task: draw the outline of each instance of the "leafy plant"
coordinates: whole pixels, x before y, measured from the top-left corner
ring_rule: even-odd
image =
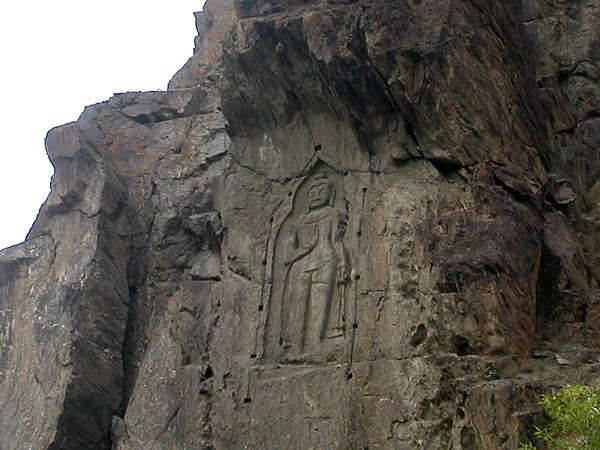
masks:
[[[536,450],[536,447],[530,444],[521,444],[519,448],[519,450]]]
[[[543,428],[536,427],[535,436],[552,450],[600,450],[600,381],[594,386],[590,386],[578,384],[568,384],[558,389],[542,395],[540,402],[544,409],[546,415],[550,420],[548,426]],[[520,450],[536,450],[532,444],[524,444],[520,446]]]

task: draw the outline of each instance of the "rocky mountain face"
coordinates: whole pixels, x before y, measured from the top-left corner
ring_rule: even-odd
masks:
[[[589,381],[599,376],[600,297],[597,286],[600,275],[600,6],[596,0],[210,0],[196,17],[199,34],[194,55],[163,92],[126,93],[86,108],[78,121],[49,131],[46,144],[55,172],[52,191],[25,243],[0,252],[0,449],[464,449],[516,449],[544,419],[536,402],[538,393],[565,382]]]

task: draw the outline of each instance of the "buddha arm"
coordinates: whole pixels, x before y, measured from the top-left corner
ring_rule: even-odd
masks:
[[[284,264],[289,265],[300,259],[309,253],[314,249],[318,242],[318,230],[315,234],[309,243],[305,245],[299,246],[298,233],[297,229],[294,229],[294,231],[286,243],[284,251]]]
[[[333,224],[331,232],[332,232],[332,242],[338,261],[337,282],[340,284],[345,284],[350,278],[350,274],[349,257],[348,252],[344,245],[343,238],[345,234],[347,224],[344,216],[338,211],[334,216]]]

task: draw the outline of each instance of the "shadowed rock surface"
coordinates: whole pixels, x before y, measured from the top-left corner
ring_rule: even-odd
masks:
[[[600,275],[600,8],[594,0],[572,2],[543,0],[210,0],[196,18],[199,33],[194,54],[163,92],[126,93],[86,108],[77,122],[51,130],[45,143],[55,170],[51,192],[25,243],[0,251],[0,449],[454,449],[515,449],[545,420],[537,404],[538,393],[565,382],[590,381],[600,376],[600,299],[597,286]]]

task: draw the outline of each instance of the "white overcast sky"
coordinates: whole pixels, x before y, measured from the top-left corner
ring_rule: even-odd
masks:
[[[193,53],[193,43],[196,32],[193,12],[202,10],[204,0],[106,0],[99,2],[76,0],[6,1],[0,17],[0,46],[2,101],[0,109],[1,138],[0,159],[0,249],[22,242],[49,192],[50,178],[53,171],[45,153],[44,138],[49,128],[76,120],[85,106],[106,100],[116,92],[165,90],[170,79]]]

